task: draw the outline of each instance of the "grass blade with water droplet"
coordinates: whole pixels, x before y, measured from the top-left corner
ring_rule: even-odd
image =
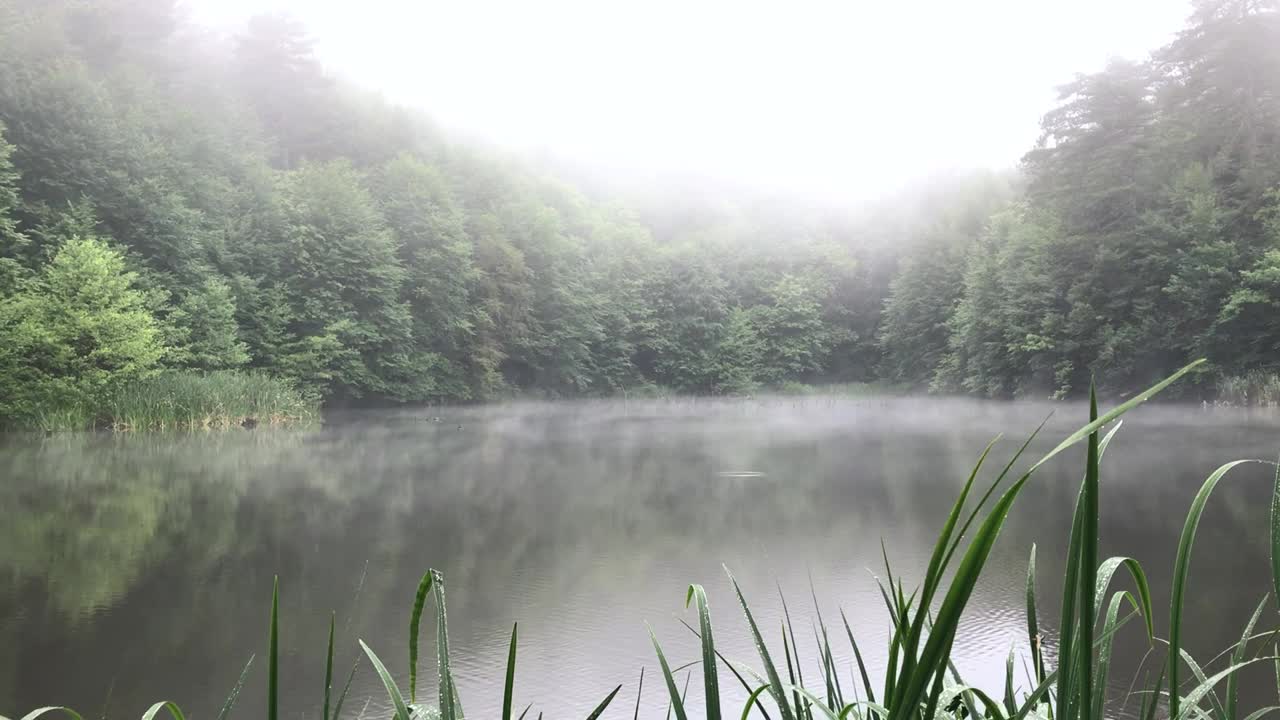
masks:
[[[1269,598],[1269,594],[1264,596],[1246,625],[1241,638],[1232,654],[1230,664],[1235,665],[1239,664],[1244,660],[1249,640]],[[1233,674],[1228,678],[1225,691],[1226,699],[1226,705],[1225,709],[1226,715],[1230,720],[1235,720],[1238,702],[1238,675]]]
[[[235,685],[223,705],[217,716],[216,720],[226,720],[240,693],[246,680],[249,670],[255,658],[255,655],[251,655],[244,667]]]
[[[783,720],[797,720],[795,713],[789,704],[788,699],[776,666],[773,661],[761,635],[756,622],[737,582],[730,571],[725,567],[726,572],[734,588],[744,613],[747,619],[752,638],[765,669],[770,686],[770,693],[778,707]]]
[[[668,690],[671,705],[674,709],[678,720],[687,720],[687,716],[669,664],[651,627],[646,622],[646,626],[659,661],[661,670]]]
[[[1181,656],[1181,625],[1183,604],[1189,570],[1190,557],[1199,522],[1210,495],[1219,482],[1231,469],[1251,461],[1239,460],[1222,465],[1209,476],[1195,497],[1189,510],[1179,540],[1172,584],[1171,614],[1170,619],[1168,684],[1169,688],[1170,718],[1180,718],[1180,707],[1179,660]]]
[[[704,588],[698,584],[691,584],[688,589],[686,597],[686,609],[692,601],[696,601],[699,617],[703,667],[706,714],[708,720],[721,720],[720,697],[716,659],[708,599]]]
[[[395,720],[410,720],[410,714],[404,699],[397,686],[394,679],[372,649],[362,640],[358,640],[359,644],[369,659],[379,677],[382,681],[387,693],[395,708]]]
[[[426,598],[432,587],[434,580],[433,571],[428,570],[421,579],[416,592],[414,604],[411,611],[409,630],[409,648],[410,702],[416,702],[417,667],[419,654],[419,632],[421,616],[424,609]]]

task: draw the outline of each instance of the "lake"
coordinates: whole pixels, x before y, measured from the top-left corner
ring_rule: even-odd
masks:
[[[679,621],[698,622],[683,600],[689,582],[703,583],[709,592],[718,643],[727,656],[758,666],[722,565],[734,571],[767,637],[781,648],[779,586],[793,618],[809,686],[822,688],[814,647],[812,586],[834,639],[847,695],[851,654],[838,618],[843,608],[874,670],[882,670],[889,623],[873,575],[883,576],[882,539],[895,571],[918,580],[949,506],[987,440],[1004,432],[991,468],[1001,465],[1048,412],[1054,413],[1032,452],[1042,453],[1087,419],[1081,404],[1001,403],[953,399],[803,397],[726,400],[539,403],[340,414],[314,430],[168,434],[13,435],[0,440],[0,714],[16,717],[40,705],[68,704],[91,717],[137,717],[155,700],[172,699],[195,717],[214,717],[251,653],[259,655],[234,716],[258,717],[265,701],[265,646],[273,575],[280,579],[283,717],[319,718],[329,613],[337,613],[339,683],[358,652],[357,636],[370,644],[407,687],[407,622],[415,588],[427,567],[447,576],[451,649],[464,707],[472,718],[498,717],[510,625],[521,623],[515,700],[553,718],[581,718],[619,682],[625,686],[604,718],[632,717],[640,668],[646,667],[641,716],[662,717],[667,704],[645,625],[651,624],[674,666],[698,659],[696,640]],[[1218,464],[1241,457],[1274,459],[1280,447],[1280,420],[1272,413],[1153,405],[1131,413],[1103,461],[1102,555],[1129,554],[1142,562],[1152,582],[1158,635],[1167,635],[1168,588],[1177,536],[1198,485]],[[1009,648],[1025,652],[1024,582],[1030,546],[1037,543],[1042,620],[1052,643],[1069,522],[1083,467],[1083,447],[1065,453],[1036,475],[1016,505],[965,616],[955,655],[965,680],[999,691]],[[1235,640],[1270,584],[1268,542],[1269,470],[1252,465],[1229,475],[1210,502],[1198,535],[1187,606],[1186,647],[1207,659]],[[343,717],[385,717],[386,697],[366,662],[357,675]],[[1137,623],[1123,630],[1112,691],[1122,695],[1147,647]],[[1247,678],[1245,707],[1274,699],[1275,685],[1265,672]],[[421,687],[434,696],[434,635],[424,620]],[[722,670],[728,715],[738,716],[745,692]],[[694,674],[689,704],[701,707],[701,679]]]

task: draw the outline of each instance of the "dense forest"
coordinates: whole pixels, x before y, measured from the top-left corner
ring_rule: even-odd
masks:
[[[86,406],[160,372],[270,374],[331,405],[473,401],[526,393],[563,396],[658,392],[744,393],[796,383],[861,381],[997,397],[1079,394],[1093,375],[1109,391],[1138,389],[1200,355],[1212,361],[1188,391],[1206,399],[1280,369],[1280,0],[1195,0],[1186,29],[1143,62],[1114,61],[1099,73],[1077,77],[1043,118],[1041,139],[1016,170],[934,180],[870,207],[819,209],[671,189],[641,197],[574,187],[563,174],[448,135],[428,118],[333,76],[318,61],[305,27],[285,16],[259,16],[228,38],[193,25],[173,0],[0,0],[0,417],[16,426],[53,404]]]

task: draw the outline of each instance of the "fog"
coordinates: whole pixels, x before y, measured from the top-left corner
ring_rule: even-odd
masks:
[[[330,71],[383,91],[393,100],[424,109],[447,128],[523,152],[641,183],[675,175],[846,200],[945,169],[1011,167],[1037,138],[1039,117],[1054,104],[1056,87],[1082,72],[1095,72],[1113,57],[1140,59],[1172,38],[1191,9],[1180,0],[998,0],[883,3],[809,0],[787,3],[658,0],[646,3],[603,3],[590,0],[439,2],[400,0],[186,0],[196,21],[231,30],[255,12],[287,12],[307,24]]]

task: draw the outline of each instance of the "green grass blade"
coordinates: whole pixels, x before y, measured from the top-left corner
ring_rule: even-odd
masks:
[[[1011,647],[1006,660],[1006,669],[1003,701],[1007,716],[1017,713],[1017,706],[1014,688],[1014,649]]]
[[[686,609],[692,601],[696,601],[698,610],[701,640],[706,712],[708,720],[721,720],[720,695],[715,651],[708,599],[704,588],[697,584],[691,584],[688,589],[686,597]]]
[[[662,672],[676,716],[680,720],[687,720],[687,716],[669,664],[651,627],[646,622],[646,626],[659,661]]]
[[[1043,682],[1045,673],[1040,633],[1038,624],[1035,582],[1036,570],[1036,545],[1032,543],[1027,571],[1025,596],[1029,646],[1033,668],[1034,681],[1037,685]]]
[[[750,694],[753,687],[739,671],[723,654],[716,650],[715,652],[716,656],[730,671],[738,681],[746,692]],[[757,707],[762,717],[766,720],[772,720],[762,702],[757,701]],[[697,630],[682,619],[679,621],[696,637],[701,637]]]
[[[154,704],[143,714],[141,720],[153,720],[163,710],[167,710],[170,716],[175,720],[185,720],[183,713],[177,704],[170,701],[162,701]]]
[[[394,706],[396,711],[394,720],[411,720],[409,711],[404,699],[397,686],[394,679],[372,649],[362,640],[358,640],[359,644],[367,656],[384,685],[387,693]]]
[[[1105,696],[1113,649],[1113,641],[1122,601],[1129,595],[1125,592],[1117,592],[1112,597],[1107,609],[1103,627],[1103,635],[1100,639],[1100,648],[1098,653],[1096,671],[1094,679],[1095,696],[1093,700],[1091,719],[1102,720],[1105,707]]]
[[[331,620],[329,628],[326,659],[322,717],[325,720],[330,720],[330,704],[332,685],[334,654],[334,639],[335,633],[336,613],[331,613]]]
[[[531,708],[533,703],[529,703],[526,707],[518,717],[518,720],[524,720],[524,719]]]
[[[739,585],[726,566],[726,572],[734,588],[748,623],[757,650],[767,675],[770,686],[770,693],[778,707],[782,720],[797,720],[795,713],[789,703],[779,674],[760,633],[756,622],[743,595]]]
[[[278,576],[276,576],[273,583],[273,589],[269,630],[268,667],[268,691],[267,696],[268,710],[267,714],[268,720],[278,720],[278,611],[279,587]]]
[[[753,704],[760,705],[759,697],[762,693],[770,689],[770,684],[762,684],[751,692],[744,706],[743,711],[741,716],[741,720],[748,720],[750,711]]]
[[[74,720],[83,720],[80,714],[68,707],[60,706],[49,706],[35,709],[24,716],[19,720],[35,720],[40,717],[52,713],[61,713],[70,717]]]
[[[1078,647],[1083,656],[1083,671],[1079,677],[1079,706],[1083,711],[1094,708],[1094,679],[1091,671],[1096,618],[1095,601],[1098,565],[1099,467],[1099,433],[1095,430],[1088,435],[1085,479],[1083,489],[1083,500],[1082,531],[1080,549],[1080,599],[1078,607],[1080,640]],[[1090,421],[1097,420],[1098,412],[1095,386],[1090,384]],[[1101,716],[1094,714],[1088,720],[1101,720]]]
[[[428,570],[421,579],[416,592],[414,604],[412,608],[409,627],[409,650],[410,702],[416,702],[416,690],[418,670],[420,622],[427,596],[432,588],[434,580],[434,571]]]
[[[1127,557],[1112,557],[1104,561],[1098,570],[1095,594],[1095,616],[1099,615],[1102,600],[1105,596],[1116,569],[1122,565],[1128,570],[1138,592],[1138,606],[1144,618],[1148,641],[1154,641],[1153,612],[1149,586],[1145,573],[1140,564],[1135,559]]]
[[[603,713],[613,700],[622,687],[620,683],[587,717],[586,720],[597,720]]]
[[[1180,709],[1178,715],[1171,715],[1171,720],[1185,720],[1192,712],[1196,711],[1200,702],[1206,694],[1210,693],[1216,684],[1245,667],[1259,662],[1276,660],[1274,657],[1265,657],[1246,661],[1229,667],[1204,680],[1182,699],[1179,705]],[[1170,694],[1171,700],[1176,693],[1171,682],[1170,687]]]
[[[1203,684],[1208,682],[1208,678],[1200,666],[1191,655],[1182,649],[1181,656],[1184,662],[1191,671],[1192,674],[1198,684]],[[1225,720],[1226,716],[1225,709],[1217,695],[1211,688],[1205,695],[1209,700],[1213,720]]]
[[[785,621],[780,627],[789,683],[793,687],[797,685],[797,681],[792,656],[792,652],[787,635]],[[797,717],[803,718],[806,717],[806,709],[803,705],[799,694],[793,691],[792,695]]]
[[[869,703],[875,703],[875,696],[863,658],[844,611],[841,608],[841,617],[854,653],[856,662],[864,687]]]
[[[1262,599],[1245,627],[1240,640],[1232,654],[1230,665],[1236,665],[1244,661],[1249,640],[1252,636],[1255,627],[1269,599],[1267,593]],[[1231,720],[1235,720],[1238,703],[1238,675],[1233,674],[1228,678],[1225,690],[1226,699],[1225,714]]]
[[[357,655],[350,670],[347,678],[334,706],[332,720],[340,720],[342,708],[348,695],[354,678],[360,663],[360,656]]]
[[[429,570],[433,577],[433,590],[436,602],[438,670],[439,674],[439,708],[442,720],[461,720],[463,715],[451,670],[447,624],[447,615],[444,576],[437,570]]]
[[[633,720],[638,720],[641,701],[642,697],[644,676],[645,669],[643,665],[640,674],[637,692],[635,710]]]
[[[244,667],[235,685],[225,701],[215,720],[226,720],[235,704],[247,678],[249,670],[255,658],[255,655],[251,655]]]
[[[517,645],[518,623],[513,623],[508,656],[504,690],[503,712],[502,716],[503,720],[511,720]]]
[[[794,655],[795,665],[795,675],[792,679],[793,684],[804,685],[803,674],[799,654],[799,646],[796,639],[788,607],[780,583],[777,587],[784,614],[786,634],[790,636],[790,652]],[[796,707],[797,715],[802,714],[801,703],[797,695],[796,700]],[[811,714],[806,702],[802,713],[811,720]],[[788,666],[789,674],[791,669],[789,655]],[[784,635],[784,650],[786,646],[786,639]]]
[[[1070,435],[1033,465],[1028,474],[1035,470],[1063,451],[1073,446],[1094,432],[1106,426],[1130,410],[1144,403],[1195,368],[1204,363],[1205,359],[1198,359],[1180,369],[1172,375],[1111,410]]]
[[[1280,603],[1280,462],[1278,462],[1273,486],[1270,519],[1271,560],[1273,573],[1273,586],[1277,602]]]
[[[907,682],[899,692],[900,704],[889,706],[891,720],[905,720],[914,715],[929,689],[930,678],[942,674],[945,670],[947,654],[955,634],[960,617],[1014,501],[1023,488],[1029,476],[1025,475],[1010,487],[993,507],[988,516],[975,533],[972,541],[956,569],[951,585],[940,606],[935,623],[918,661],[919,671],[904,676]],[[928,606],[922,605],[921,614],[926,613]]]
[[[1170,703],[1170,718],[1180,718],[1180,705],[1179,660],[1181,656],[1181,620],[1191,552],[1199,522],[1210,495],[1218,483],[1231,469],[1251,461],[1239,460],[1221,466],[1208,477],[1196,496],[1187,515],[1178,545],[1172,588],[1169,640],[1169,663],[1168,680]]]

